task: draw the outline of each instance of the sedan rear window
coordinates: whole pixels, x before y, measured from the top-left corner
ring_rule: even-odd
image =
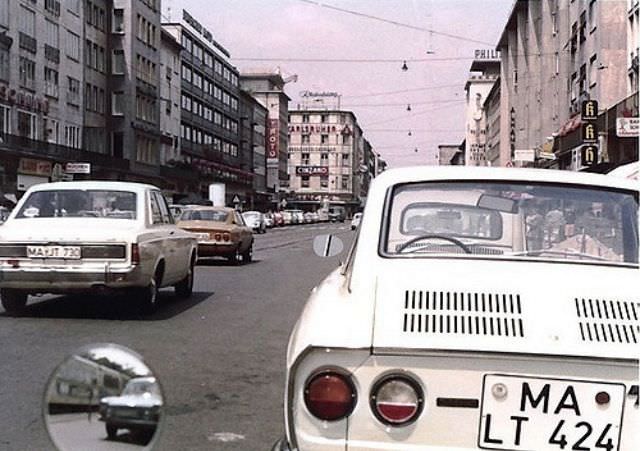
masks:
[[[198,220],[210,221],[221,222],[226,222],[228,217],[228,213],[223,211],[215,210],[184,210],[180,218],[181,221]]]
[[[126,219],[137,219],[136,209],[137,197],[135,192],[104,190],[49,190],[32,192],[23,204],[15,218],[37,218],[74,217]]]

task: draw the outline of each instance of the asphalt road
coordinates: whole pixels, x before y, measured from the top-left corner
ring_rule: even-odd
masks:
[[[42,412],[44,388],[51,373],[66,357],[80,347],[93,343],[117,343],[141,353],[160,381],[165,395],[166,414],[153,449],[162,450],[190,449],[197,450],[267,450],[283,432],[283,399],[285,351],[289,333],[311,289],[346,256],[346,249],[339,257],[319,258],[312,253],[313,236],[331,231],[344,239],[346,248],[354,235],[347,222],[338,225],[318,224],[274,229],[256,237],[254,262],[245,266],[233,267],[224,260],[201,261],[197,267],[194,294],[189,300],[175,301],[171,289],[161,291],[161,308],[153,315],[141,316],[131,304],[131,299],[81,296],[45,297],[31,299],[26,316],[18,318],[6,316],[0,307],[0,428],[0,450],[42,450],[55,449],[47,435]]]

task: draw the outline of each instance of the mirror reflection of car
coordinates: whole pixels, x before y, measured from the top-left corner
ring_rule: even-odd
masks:
[[[329,207],[328,218],[330,222],[343,222],[346,218],[346,212],[344,208],[344,207],[339,206]]]
[[[0,231],[0,296],[6,312],[17,314],[24,310],[29,294],[44,293],[64,294],[88,292],[107,293],[117,290],[130,290],[143,308],[150,312],[156,308],[158,291],[161,287],[174,286],[178,297],[190,297],[193,286],[193,271],[198,244],[193,236],[177,228],[161,191],[154,186],[135,183],[98,181],[74,181],[68,182],[39,184],[30,188],[20,200]]]
[[[372,180],[359,232],[345,262],[313,290],[291,334],[287,350],[284,412],[286,437],[275,444],[273,450],[392,449],[520,449],[543,450],[569,448],[635,450],[640,442],[638,399],[638,271],[638,183],[605,175],[561,171],[456,167],[390,169]],[[334,255],[333,239],[323,238],[314,243],[319,254]]]
[[[242,215],[235,209],[224,207],[210,207],[204,206],[185,209],[177,226],[185,230],[196,234],[198,242],[198,258],[223,257],[235,264],[251,262],[253,254],[253,243],[254,239],[252,229],[246,225]]]
[[[141,433],[150,438],[156,430],[160,417],[160,412],[163,402],[159,387],[154,377],[137,377],[129,380],[120,396],[105,397],[101,399],[99,408],[100,420],[105,422],[105,427],[108,438],[112,440],[116,438],[119,429],[126,429],[135,433]]]
[[[355,213],[352,219],[351,224],[351,230],[355,230],[359,225],[361,221],[362,215],[361,211],[357,213]]]

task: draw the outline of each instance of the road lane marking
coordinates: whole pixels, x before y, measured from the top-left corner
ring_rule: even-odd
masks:
[[[231,432],[219,432],[207,437],[209,441],[232,442],[240,441],[245,439],[244,435]]]

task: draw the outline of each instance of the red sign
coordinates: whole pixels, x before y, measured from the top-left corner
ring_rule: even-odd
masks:
[[[278,159],[279,155],[279,119],[268,119],[267,136],[267,159]]]
[[[22,174],[28,174],[40,176],[50,176],[52,171],[52,164],[51,162],[32,159],[26,158],[21,158],[19,161],[19,165],[18,172]]]

